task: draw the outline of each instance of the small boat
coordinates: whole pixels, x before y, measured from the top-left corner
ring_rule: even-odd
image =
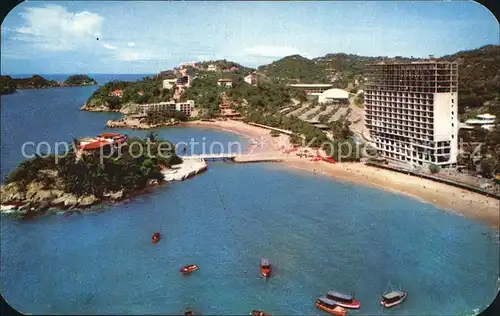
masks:
[[[191,273],[199,269],[198,265],[194,264],[190,264],[192,265],[188,265],[181,268],[180,271],[181,274],[186,275]]]
[[[265,312],[260,310],[252,310],[252,312],[248,315],[253,316],[271,316],[271,314]]]
[[[152,237],[152,241],[155,245],[161,238],[161,234],[159,232],[155,232]]]
[[[406,291],[400,290],[397,290],[390,292],[383,295],[380,304],[387,308],[389,308],[395,306],[401,303],[406,299],[408,295]]]
[[[185,309],[184,314],[186,316],[194,316],[194,314],[192,310],[190,309]]]
[[[269,259],[263,258],[262,258],[260,262],[260,272],[263,277],[267,278],[271,275],[272,269],[271,265],[268,260]]]
[[[333,315],[342,316],[346,316],[347,312],[343,307],[339,306],[336,302],[331,300],[324,296],[317,298],[316,305],[315,303],[316,307],[324,311]]]
[[[355,299],[353,295],[349,295],[340,293],[335,291],[329,291],[327,294],[327,298],[331,300],[336,302],[336,304],[340,306],[345,308],[356,309],[360,308],[360,302]]]

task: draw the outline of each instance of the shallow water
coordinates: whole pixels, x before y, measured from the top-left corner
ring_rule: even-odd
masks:
[[[67,217],[54,215],[31,221],[16,221],[2,215],[1,232],[1,293],[14,308],[26,313],[181,313],[186,306],[204,314],[246,314],[253,309],[262,309],[275,314],[325,314],[314,307],[314,299],[332,289],[354,293],[361,302],[361,309],[351,314],[424,314],[443,315],[471,313],[474,308],[484,309],[495,297],[499,263],[498,234],[484,224],[440,210],[433,206],[396,194],[285,168],[274,164],[249,164],[209,163],[209,171],[189,180],[154,189],[153,193],[138,197],[129,202]],[[82,87],[26,91],[2,98],[1,170],[3,175],[14,168],[22,158],[19,144],[25,141],[69,141],[72,136],[91,135],[104,131],[104,121],[120,115],[82,112],[77,110],[95,88]],[[160,135],[175,142],[205,138],[208,144],[216,140],[223,142],[238,140],[237,136],[212,130],[192,128],[159,129]],[[381,310],[378,301],[381,293],[392,287],[404,287],[410,294],[405,303],[391,310]],[[261,256],[266,256],[275,267],[273,276],[267,281],[259,277],[258,264]],[[182,278],[177,271],[184,264],[197,263],[201,270]],[[162,232],[162,240],[154,246],[150,238],[154,231]],[[127,131],[128,134],[145,135],[145,131]]]

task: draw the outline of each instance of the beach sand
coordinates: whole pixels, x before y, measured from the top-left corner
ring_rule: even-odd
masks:
[[[360,184],[374,186],[391,191],[401,193],[424,202],[432,203],[441,208],[461,215],[470,217],[487,223],[498,230],[500,226],[500,201],[494,198],[486,196],[442,183],[400,173],[365,165],[361,163],[340,163],[332,164],[322,161],[314,162],[307,158],[300,158],[294,153],[284,154],[280,148],[288,148],[290,144],[286,135],[271,138],[269,130],[237,121],[203,121],[190,122],[182,125],[188,126],[212,128],[238,134],[249,139],[257,140],[258,145],[249,145],[248,153],[264,157],[277,156],[285,157],[281,164],[308,172],[330,176],[341,180],[353,182]]]

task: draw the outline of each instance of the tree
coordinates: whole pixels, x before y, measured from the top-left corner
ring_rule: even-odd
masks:
[[[438,165],[434,164],[429,164],[428,169],[429,167],[429,171],[433,174],[438,173],[440,171],[440,167]]]

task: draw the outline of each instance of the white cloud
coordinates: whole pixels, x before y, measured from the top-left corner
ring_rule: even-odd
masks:
[[[117,49],[117,47],[106,43],[103,43],[102,46],[107,49],[113,50]]]
[[[40,48],[48,50],[74,50],[80,45],[94,41],[99,34],[103,19],[100,15],[86,11],[78,12],[68,12],[64,7],[57,5],[46,5],[45,7],[35,8],[26,8],[21,15],[25,22],[23,26],[16,29],[16,34],[15,39],[34,43]]]
[[[125,61],[135,61],[140,60],[144,57],[141,57],[139,53],[135,52],[121,52],[118,56],[118,60]]]
[[[252,56],[271,57],[283,57],[291,55],[300,54],[300,52],[295,48],[287,46],[269,46],[261,45],[257,46],[249,47],[244,50],[245,53]]]
[[[134,42],[129,42],[126,44],[130,47],[135,47],[136,45],[136,43]]]

